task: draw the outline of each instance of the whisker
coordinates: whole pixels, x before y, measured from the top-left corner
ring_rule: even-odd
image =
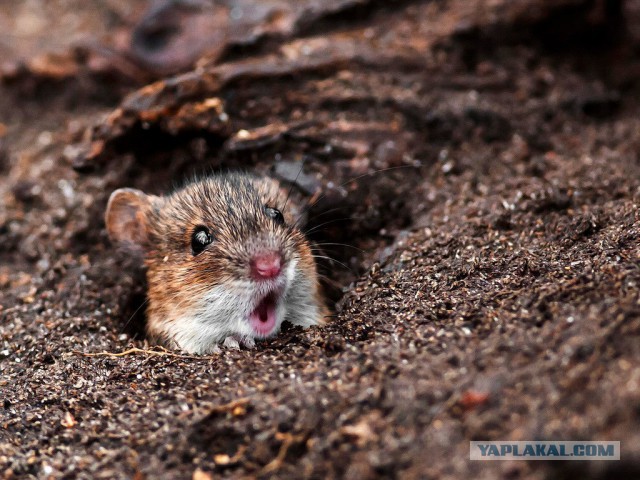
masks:
[[[336,263],[342,266],[346,269],[353,273],[353,270],[345,264],[337,260],[327,256],[317,255],[312,254],[313,259],[325,259],[329,261],[331,263]]]
[[[147,297],[144,302],[134,311],[125,323],[123,327],[121,328],[120,333],[120,334],[124,333],[124,332],[138,312],[148,303],[149,299]]]
[[[362,249],[358,247],[352,245],[341,243],[334,243],[330,242],[316,243],[314,241],[314,245],[321,247],[324,246],[340,246],[354,249],[362,253],[366,252]]]
[[[336,222],[343,221],[352,220],[356,220],[364,218],[365,217],[346,217],[344,218],[333,219],[315,226],[308,230],[304,232],[306,236],[307,235],[313,232],[322,227]]]
[[[289,199],[292,193],[294,187],[298,179],[304,168],[305,163],[307,157],[303,157],[301,164],[300,169],[293,182],[292,182],[290,187],[283,207],[281,210],[284,214]]]
[[[318,275],[327,282],[335,286],[339,286],[342,287],[342,285],[339,281],[327,274],[321,273]]]
[[[335,288],[341,288],[343,287],[342,283],[336,280],[331,278],[328,276],[323,274],[317,273],[318,278],[322,280],[327,284],[328,284]]]
[[[343,206],[336,207],[319,213],[307,219],[306,222],[307,226],[311,221],[323,216],[327,215],[336,211],[346,209],[347,207],[343,205]]]
[[[343,183],[339,185],[335,188],[338,189],[356,181],[367,176],[394,170],[406,168],[419,168],[419,165],[401,165],[378,170],[373,172],[368,172],[358,176]],[[297,223],[308,210],[314,206],[321,200],[327,196],[327,192],[318,197],[315,201],[305,207],[298,218]]]

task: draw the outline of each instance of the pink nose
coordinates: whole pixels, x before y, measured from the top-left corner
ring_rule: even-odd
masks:
[[[282,257],[280,253],[271,251],[259,254],[254,257],[251,263],[251,269],[253,276],[257,279],[270,279],[276,277],[281,271]]]

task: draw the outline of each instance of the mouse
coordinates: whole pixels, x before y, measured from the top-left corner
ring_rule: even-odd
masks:
[[[217,353],[219,346],[252,348],[257,340],[276,336],[284,321],[304,327],[323,324],[328,312],[322,293],[312,247],[298,224],[302,209],[289,199],[289,194],[276,179],[246,173],[233,172],[216,174],[195,179],[165,196],[147,194],[134,188],[119,188],[110,195],[105,214],[106,232],[113,243],[138,256],[146,268],[147,288],[146,334],[151,342],[193,354]]]

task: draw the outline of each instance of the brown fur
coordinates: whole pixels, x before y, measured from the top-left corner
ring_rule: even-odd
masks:
[[[296,225],[299,213],[295,206],[286,203],[287,194],[275,180],[239,174],[227,174],[208,178],[194,182],[166,197],[149,196],[137,190],[121,189],[112,194],[105,217],[108,232],[113,241],[143,251],[148,283],[147,331],[151,338],[161,343],[170,344],[172,340],[165,335],[166,324],[173,321],[177,312],[187,311],[211,287],[235,280],[243,280],[249,278],[249,261],[266,242],[283,255],[285,265],[296,255],[298,259],[298,268],[313,284],[311,293],[323,316],[327,314],[317,278],[316,267],[308,241]],[[194,229],[206,225],[215,240],[201,253],[194,256],[191,247],[191,239]],[[281,209],[285,219],[285,225],[279,225],[264,213],[264,206]]]

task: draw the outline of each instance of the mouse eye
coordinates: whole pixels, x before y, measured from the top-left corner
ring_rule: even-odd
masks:
[[[198,226],[194,231],[192,235],[191,241],[191,245],[193,256],[197,255],[203,251],[207,245],[209,245],[213,240],[212,236],[207,228],[203,226]]]
[[[277,209],[269,207],[265,207],[265,211],[267,215],[271,218],[279,225],[284,225],[285,222],[283,214]]]

